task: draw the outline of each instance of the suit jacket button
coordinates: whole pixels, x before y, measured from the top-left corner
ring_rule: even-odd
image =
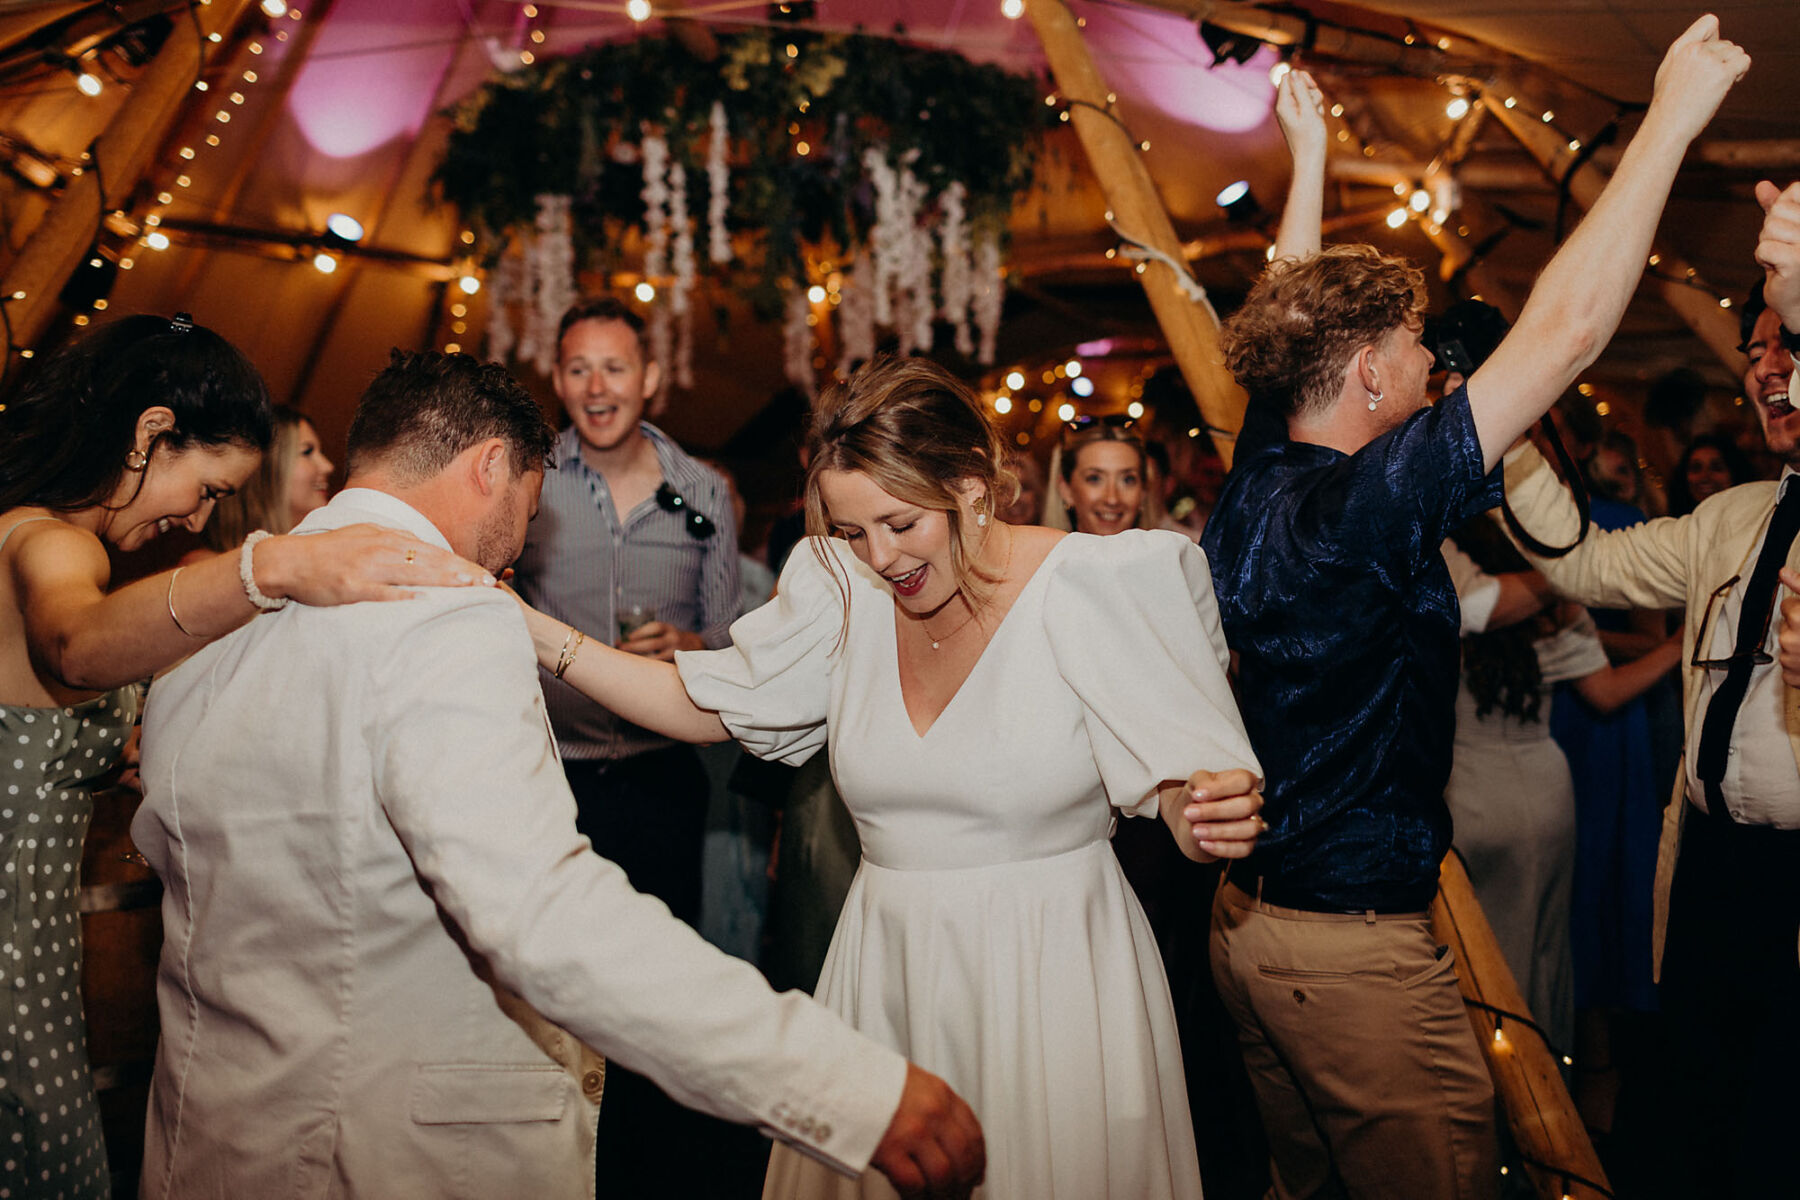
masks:
[[[591,1101],[598,1101],[603,1091],[604,1079],[604,1073],[600,1069],[586,1071],[581,1078],[581,1088],[585,1097]]]

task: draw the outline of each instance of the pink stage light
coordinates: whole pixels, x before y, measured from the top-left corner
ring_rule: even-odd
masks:
[[[1264,45],[1247,63],[1210,65],[1212,56],[1190,18],[1147,10],[1103,8],[1090,13],[1088,32],[1099,68],[1119,94],[1156,108],[1176,120],[1220,132],[1241,133],[1258,128],[1271,116],[1275,90],[1268,73],[1279,57],[1273,48]]]
[[[422,127],[454,46],[421,38],[421,31],[441,26],[444,5],[438,0],[337,0],[289,94],[289,108],[300,131],[317,151],[332,158],[356,157],[397,138],[411,138]],[[395,50],[387,47],[407,47],[422,40],[428,44]]]

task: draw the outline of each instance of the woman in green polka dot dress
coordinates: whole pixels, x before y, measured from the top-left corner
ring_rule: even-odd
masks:
[[[117,765],[137,711],[136,680],[145,679],[269,607],[404,598],[411,587],[493,582],[481,568],[401,533],[365,526],[311,536],[251,537],[242,550],[111,590],[106,546],[132,551],[175,525],[198,531],[219,498],[234,491],[256,467],[273,431],[271,405],[255,368],[224,339],[184,318],[129,317],[96,330],[49,361],[0,408],[0,1004],[0,1199],[110,1196],[106,1156],[88,1065],[81,1005],[78,873],[94,783]]]

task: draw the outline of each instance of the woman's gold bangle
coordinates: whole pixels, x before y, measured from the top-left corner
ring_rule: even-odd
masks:
[[[553,670],[553,677],[561,681],[569,666],[573,663],[585,638],[585,634],[571,625],[569,633],[559,653],[558,660]]]
[[[198,633],[188,628],[177,614],[174,598],[175,584],[180,574],[186,567],[177,567],[171,574],[168,586],[166,600],[168,613],[176,627],[184,634],[191,638],[203,638],[207,635]]]

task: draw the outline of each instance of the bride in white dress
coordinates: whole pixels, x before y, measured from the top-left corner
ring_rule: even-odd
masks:
[[[677,655],[675,667],[580,643],[569,627],[531,613],[534,640],[544,664],[630,720],[693,741],[735,737],[754,753],[796,764],[824,747],[864,851],[824,967],[818,997],[858,1028],[944,1078],[974,1108],[986,1136],[988,1200],[1199,1197],[1200,1185],[1172,1006],[1154,938],[1106,840],[1117,813],[1162,818],[1185,853],[1198,859],[1244,856],[1261,830],[1259,774],[1226,680],[1227,655],[1203,554],[1181,534],[1138,530],[1108,538],[1007,525],[989,516],[1009,491],[1003,447],[968,389],[925,360],[881,360],[827,391],[815,405],[814,455],[806,484],[810,540],[791,555],[774,600],[732,626],[732,647]],[[772,1156],[765,1197],[877,1197],[894,1193],[874,1171],[852,1180],[779,1144]]]

